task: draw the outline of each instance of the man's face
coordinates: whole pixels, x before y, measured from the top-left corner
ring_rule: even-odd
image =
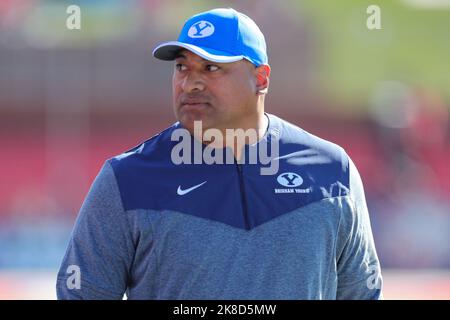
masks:
[[[255,116],[257,100],[256,87],[256,73],[254,65],[245,60],[229,63],[217,63],[206,60],[187,50],[182,50],[176,59],[173,77],[173,100],[176,117],[186,129],[193,132],[194,121],[201,120],[203,129],[215,128],[222,130],[229,128],[242,128],[248,119]]]

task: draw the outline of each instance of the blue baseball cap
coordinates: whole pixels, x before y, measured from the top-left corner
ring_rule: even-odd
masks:
[[[257,66],[268,64],[268,59],[266,51],[266,44],[264,36],[254,21],[247,16],[231,8],[219,8],[197,14],[193,16],[185,22],[177,41],[170,41],[159,44],[153,51],[153,56],[162,60],[174,60],[180,50],[186,49],[194,53],[207,60],[220,63],[226,63],[233,62],[245,59]]]

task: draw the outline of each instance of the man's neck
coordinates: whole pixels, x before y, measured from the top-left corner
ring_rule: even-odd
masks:
[[[224,129],[219,129],[222,135],[222,139],[217,139],[213,141],[205,141],[203,134],[204,132],[201,133],[202,143],[206,144],[210,147],[215,148],[223,148],[227,147],[231,149],[234,155],[237,160],[241,159],[245,144],[253,145],[262,139],[268,130],[269,121],[267,115],[262,111],[258,116],[256,120],[245,127],[239,127]],[[197,140],[200,140],[197,133]]]

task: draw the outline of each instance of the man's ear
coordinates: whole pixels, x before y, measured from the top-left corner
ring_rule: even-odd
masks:
[[[256,85],[257,93],[258,95],[262,94],[266,94],[268,92],[270,72],[271,70],[269,65],[261,65],[255,69],[256,75]]]

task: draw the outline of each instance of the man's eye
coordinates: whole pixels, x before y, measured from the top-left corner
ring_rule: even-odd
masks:
[[[176,70],[178,71],[182,71],[186,70],[186,66],[180,63],[177,63],[175,66]]]
[[[207,65],[206,67],[207,71],[213,71],[211,72],[219,70],[219,67],[216,65]]]

